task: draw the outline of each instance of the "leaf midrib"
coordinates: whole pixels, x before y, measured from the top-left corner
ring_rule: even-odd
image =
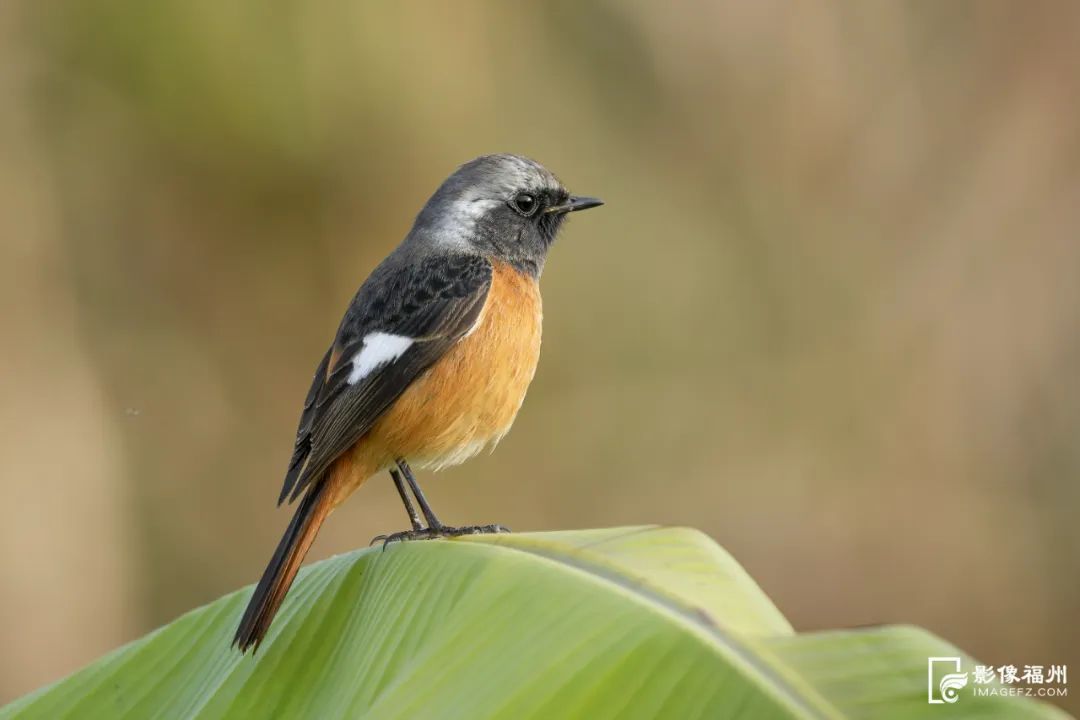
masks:
[[[811,718],[843,718],[843,714],[806,685],[796,686],[774,666],[761,660],[760,655],[754,652],[734,635],[715,624],[704,622],[702,616],[692,608],[663,593],[636,582],[601,561],[587,559],[583,553],[572,555],[554,548],[548,549],[541,543],[516,536],[512,543],[495,541],[490,538],[461,538],[462,543],[493,552],[512,552],[551,564],[578,577],[611,588],[652,611],[669,618],[712,647],[734,664],[744,669],[745,676],[762,687],[799,716]]]

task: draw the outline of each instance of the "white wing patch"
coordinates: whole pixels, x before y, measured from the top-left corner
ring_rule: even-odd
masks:
[[[399,358],[414,343],[413,338],[381,332],[373,332],[366,335],[363,340],[363,348],[352,359],[353,368],[347,380],[348,384],[353,385],[367,376],[376,369]]]

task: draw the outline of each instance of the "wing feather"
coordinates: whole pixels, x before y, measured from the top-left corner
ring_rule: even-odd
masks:
[[[377,420],[410,385],[471,330],[480,317],[491,283],[492,269],[487,260],[474,256],[439,256],[375,275],[362,287],[340,327],[336,340],[318,368],[305,402],[294,450],[279,501],[296,499],[311,484],[318,481],[334,461],[368,431]],[[348,382],[352,369],[352,359],[362,350],[365,336],[376,331],[411,338],[414,342],[398,358],[376,368],[352,385]],[[335,367],[326,372],[332,357],[339,358]]]

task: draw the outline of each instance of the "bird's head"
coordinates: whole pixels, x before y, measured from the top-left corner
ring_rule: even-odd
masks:
[[[549,170],[531,159],[511,154],[497,154],[479,157],[458,168],[438,189],[420,213],[410,237],[443,248],[478,253],[495,260],[507,262],[537,278],[542,270],[547,253],[568,213],[603,205],[599,199],[572,195]]]

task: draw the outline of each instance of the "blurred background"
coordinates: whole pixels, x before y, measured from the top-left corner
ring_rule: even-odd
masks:
[[[0,703],[52,680],[192,608],[257,579],[292,511],[274,510],[304,392],[349,299],[371,268],[404,236],[421,204],[450,171],[475,155],[509,150],[538,158],[576,191],[605,198],[607,207],[572,220],[553,252],[543,281],[546,321],[541,367],[514,430],[495,453],[421,482],[448,523],[504,523],[518,531],[658,523],[697,526],[732,551],[800,630],[895,622],[923,624],[991,664],[1080,664],[1080,436],[1080,5],[1066,2],[824,3],[477,2],[376,4],[324,1],[14,0],[0,4],[0,469]],[[325,525],[311,558],[348,550],[407,522],[387,477],[368,484]]]

